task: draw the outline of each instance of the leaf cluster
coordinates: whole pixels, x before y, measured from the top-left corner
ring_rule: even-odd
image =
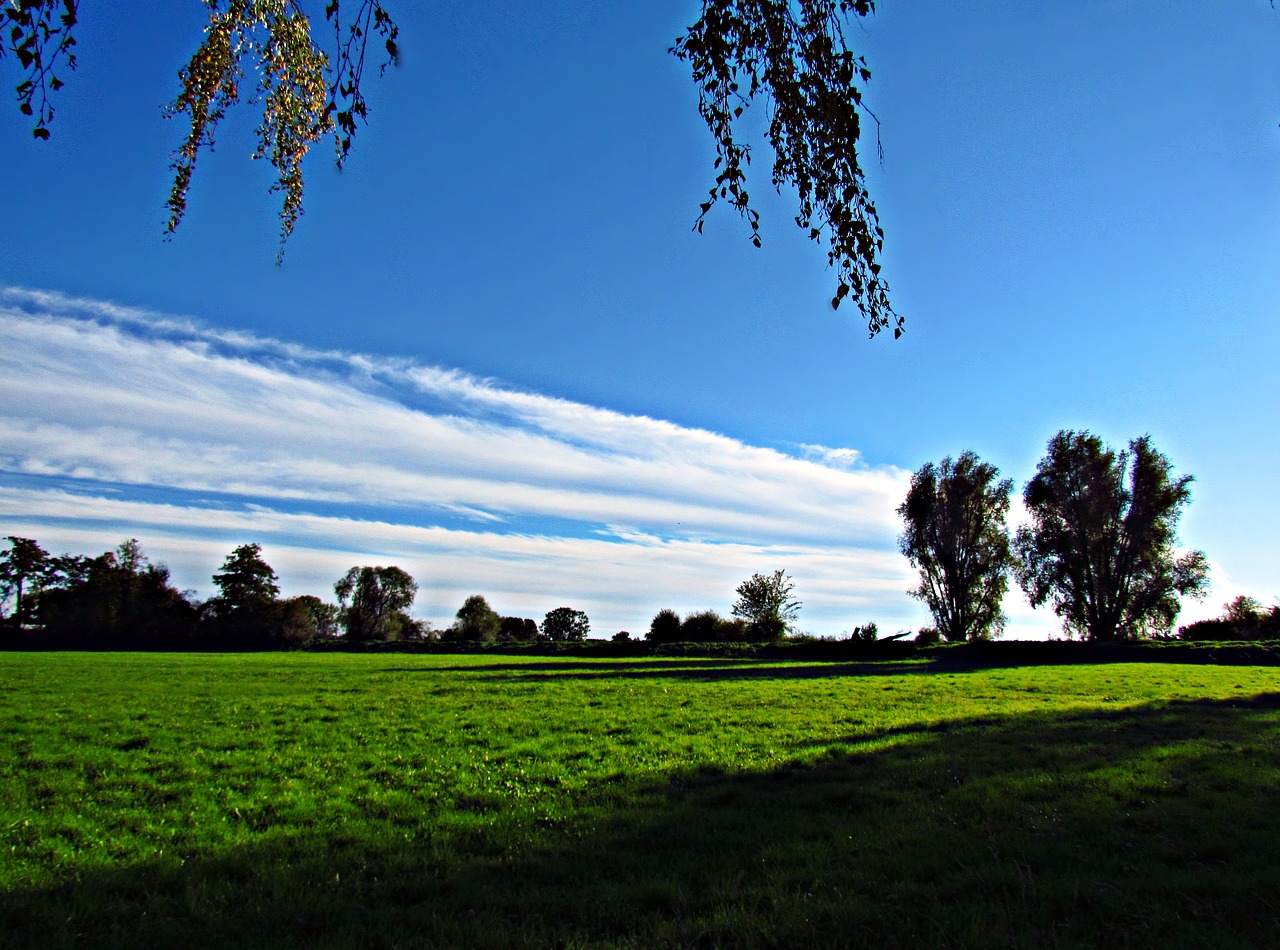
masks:
[[[389,64],[398,58],[397,27],[377,0],[361,0],[351,21],[344,22],[339,0],[329,0],[324,17],[335,27],[337,66],[313,38],[310,21],[296,0],[205,0],[210,16],[201,45],[179,74],[181,91],[164,112],[169,119],[184,114],[190,118],[190,130],[171,165],[175,177],[167,204],[169,214],[165,233],[173,234],[185,214],[189,189],[201,148],[213,148],[215,130],[229,107],[238,102],[247,66],[258,75],[250,101],[262,104],[263,116],[256,131],[258,143],[253,158],[268,160],[278,175],[271,191],[283,193],[278,261],[282,258],[284,245],[302,213],[303,183],[302,162],[312,146],[326,135],[333,135],[338,167],[342,167],[356,130],[356,119],[366,119],[368,106],[360,89],[370,35],[383,36]]]
[[[864,58],[848,48],[843,27],[851,16],[866,17],[874,10],[874,0],[703,0],[701,16],[671,48],[670,53],[690,65],[699,93],[699,113],[716,143],[715,179],[694,226],[698,232],[714,204],[725,200],[749,223],[753,245],[760,247],[759,214],[752,207],[745,180],[752,148],[743,142],[739,127],[746,109],[759,98],[765,101],[768,118],[766,137],[774,153],[772,184],[779,193],[784,185],[795,188],[800,206],[794,222],[814,241],[828,244],[828,264],[837,271],[838,283],[831,305],[836,308],[848,297],[865,316],[871,337],[892,325],[895,339],[903,333],[903,319],[892,308],[879,260],[884,237],[858,155],[863,115],[875,118],[864,105],[862,88],[871,75]]]
[[[9,0],[2,8],[3,15],[0,26],[5,32],[0,38],[0,59],[8,54],[15,56],[25,77],[15,87],[20,113],[36,119],[32,134],[36,139],[49,140],[48,124],[53,120],[54,110],[50,96],[65,84],[55,71],[63,65],[72,70],[76,68],[74,29],[77,25],[79,0]]]

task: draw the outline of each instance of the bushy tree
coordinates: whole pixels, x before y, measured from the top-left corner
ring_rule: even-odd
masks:
[[[1195,641],[1269,640],[1280,639],[1280,606],[1267,608],[1254,598],[1242,595],[1225,604],[1222,617],[1195,622],[1179,629],[1178,634],[1180,639]]]
[[[58,558],[61,574],[55,585],[40,596],[40,612],[47,633],[56,640],[83,646],[176,649],[190,645],[199,613],[186,594],[170,586],[168,567],[150,562],[136,539],[129,539],[113,551],[94,558]]]
[[[329,639],[338,635],[340,628],[340,610],[335,604],[327,603],[313,595],[301,595],[277,602],[276,611],[279,617],[278,630],[278,644],[285,647],[301,646],[316,640]]]
[[[335,585],[334,590],[339,602],[343,625],[349,638],[362,641],[406,639],[416,634],[419,629],[407,612],[417,594],[417,584],[410,575],[398,567],[351,567]]]
[[[568,607],[558,607],[547,613],[541,626],[542,638],[553,641],[582,641],[586,639],[590,627],[587,613]]]
[[[646,640],[656,643],[670,643],[679,642],[681,638],[681,620],[678,614],[673,610],[664,608],[655,615],[648,630],[645,635]]]
[[[260,544],[240,544],[224,561],[221,570],[213,575],[214,583],[221,593],[215,600],[219,611],[228,614],[249,611],[263,611],[275,602],[279,594],[276,572],[262,558]]]
[[[14,606],[11,622],[19,628],[30,621],[31,605],[52,574],[55,566],[54,560],[35,540],[8,536],[9,549],[0,554],[0,608],[12,598]]]
[[[457,612],[452,633],[457,640],[471,641],[493,642],[497,640],[502,626],[502,618],[493,610],[482,595],[472,595],[467,598]]]
[[[498,637],[501,642],[535,642],[539,637],[539,630],[536,622],[533,618],[503,617],[501,622]]]
[[[752,639],[768,641],[780,640],[792,628],[801,603],[792,597],[794,585],[784,571],[778,570],[770,575],[755,574],[736,588],[738,599],[733,606],[732,615],[748,623]]]
[[[744,619],[724,619],[715,610],[702,610],[687,615],[682,622],[679,640],[686,642],[743,642],[752,638],[753,628]]]
[[[1168,631],[1179,610],[1179,596],[1202,597],[1207,584],[1207,558],[1197,550],[1178,556],[1176,528],[1182,509],[1190,500],[1191,476],[1173,477],[1169,460],[1155,449],[1147,435],[1130,441],[1128,450],[1117,453],[1090,432],[1059,431],[1049,442],[1047,454],[1024,491],[1024,502],[1032,522],[1018,530],[1016,541],[1018,579],[1034,606],[1051,601],[1068,634],[1099,640],[1131,638]]]
[[[897,510],[905,525],[899,540],[900,549],[920,575],[920,584],[909,593],[926,604],[941,635],[952,642],[988,639],[1002,632],[1006,618],[1001,605],[1008,586],[1008,574],[1013,562],[1006,520],[1013,484],[1011,480],[998,481],[998,470],[968,450],[954,460],[946,456],[938,466],[929,462],[914,474],[906,498]]]

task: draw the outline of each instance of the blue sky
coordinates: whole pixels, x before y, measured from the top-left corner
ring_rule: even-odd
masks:
[[[372,114],[341,174],[319,152],[308,162],[306,212],[279,268],[270,168],[251,161],[253,115],[232,115],[198,169],[186,221],[172,242],[161,241],[168,158],[182,131],[159,115],[202,21],[195,0],[137,17],[96,6],[84,9],[79,68],[59,95],[51,143],[35,143],[15,108],[1,121],[9,240],[0,267],[0,509],[0,533],[36,537],[50,549],[96,553],[131,535],[201,594],[232,545],[260,541],[287,591],[323,593],[351,563],[399,563],[422,583],[416,613],[443,625],[468,593],[483,592],[499,612],[537,617],[563,603],[588,610],[596,634],[643,629],[658,608],[729,610],[739,580],[782,566],[795,578],[803,628],[832,635],[872,619],[891,631],[925,622],[896,544],[896,506],[919,465],[972,448],[1022,486],[1058,428],[1090,428],[1117,445],[1146,432],[1195,483],[1181,538],[1211,557],[1215,590],[1183,618],[1210,614],[1237,592],[1274,602],[1278,571],[1276,343],[1280,268],[1280,16],[1264,0],[1051,4],[888,0],[852,33],[874,70],[867,101],[882,121],[883,164],[865,153],[887,237],[885,268],[908,335],[868,341],[859,315],[829,310],[833,279],[821,250],[791,225],[790,196],[769,193],[763,149],[751,191],[763,214],[764,249],[750,247],[746,226],[721,208],[698,236],[689,229],[710,180],[711,151],[686,71],[665,50],[696,13],[694,4],[509,3],[500,16],[471,3],[397,4],[404,64],[368,87]],[[1011,635],[1043,636],[1058,625],[1011,594]]]

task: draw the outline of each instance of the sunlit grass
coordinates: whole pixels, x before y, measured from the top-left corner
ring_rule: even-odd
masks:
[[[394,945],[399,944],[727,944],[1200,945],[1280,942],[1280,714],[1273,668],[1124,664],[932,672],[927,664],[792,664],[714,660],[546,660],[492,656],[0,654],[0,944]]]

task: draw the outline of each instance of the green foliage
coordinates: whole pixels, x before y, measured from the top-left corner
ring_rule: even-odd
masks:
[[[335,586],[335,594],[339,600],[343,625],[348,638],[361,641],[409,639],[421,634],[422,628],[411,619],[406,612],[416,596],[417,585],[411,576],[398,567],[365,567],[351,567]]]
[[[588,616],[585,612],[567,607],[558,607],[547,613],[541,626],[541,637],[551,641],[585,641],[590,628]]]
[[[1001,607],[1013,561],[1006,521],[1013,484],[1011,480],[997,481],[999,471],[968,450],[954,461],[948,456],[937,466],[929,462],[914,474],[906,498],[897,510],[905,525],[899,540],[900,550],[920,573],[920,584],[909,593],[927,605],[942,636],[953,642],[989,639],[1002,632],[1006,619]]]
[[[748,221],[752,243],[760,247],[759,218],[746,191],[746,167],[750,162],[750,146],[741,141],[737,124],[754,101],[763,99],[768,119],[766,137],[774,153],[772,184],[776,191],[794,187],[800,201],[795,223],[814,241],[828,243],[828,263],[839,275],[833,307],[849,296],[866,318],[871,337],[893,324],[895,338],[903,333],[903,320],[891,307],[879,260],[885,238],[861,168],[858,148],[864,116],[874,118],[864,106],[862,88],[871,76],[865,60],[848,48],[844,29],[851,16],[865,17],[874,10],[874,0],[703,0],[701,16],[670,50],[690,67],[699,92],[699,113],[716,143],[715,181],[693,227],[701,233],[704,219],[716,202],[725,200]]]
[[[801,602],[793,598],[794,584],[782,569],[770,575],[755,574],[736,589],[738,599],[733,606],[731,613],[749,626],[748,639],[771,641],[779,640],[794,628],[795,621]]]
[[[1204,553],[1195,550],[1176,557],[1176,527],[1183,507],[1190,501],[1191,476],[1173,477],[1171,465],[1146,436],[1130,441],[1128,451],[1117,453],[1090,432],[1059,431],[1048,443],[1048,452],[1024,492],[1024,502],[1033,522],[1017,532],[1018,579],[1035,607],[1051,600],[1068,633],[1096,640],[1126,639],[1167,632],[1180,609],[1179,596],[1202,597],[1207,584],[1208,563]]]
[[[455,621],[449,638],[466,641],[495,642],[498,638],[503,625],[503,620],[496,612],[492,610],[484,597],[480,595],[472,595],[467,598],[457,612]]]
[[[1279,844],[1280,723],[1273,668],[1146,664],[905,671],[897,664],[831,665],[696,659],[590,661],[499,656],[223,655],[0,654],[0,820],[7,832],[0,864],[0,946],[228,946],[831,946],[852,936],[869,946],[954,947],[1271,946]]]

